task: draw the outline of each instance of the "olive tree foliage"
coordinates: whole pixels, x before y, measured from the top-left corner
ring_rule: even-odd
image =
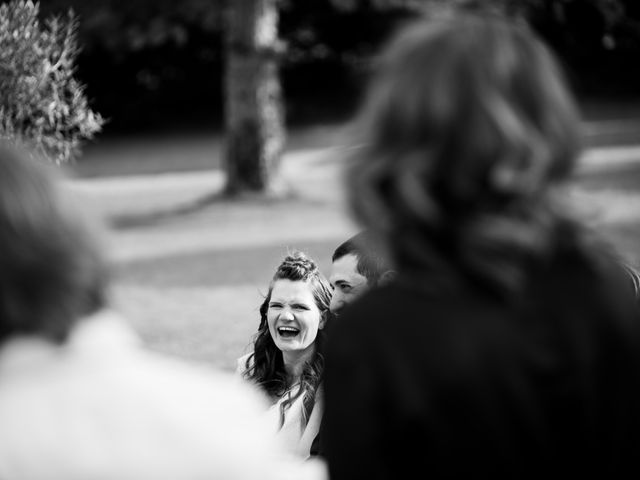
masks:
[[[92,138],[101,129],[103,122],[101,116],[90,109],[82,86],[74,76],[74,63],[79,50],[76,41],[77,22],[71,10],[66,17],[52,16],[41,22],[39,18],[39,4],[28,0],[13,0],[0,5],[0,136],[7,140],[28,146],[36,154],[59,164],[75,159],[79,153],[82,141]]]

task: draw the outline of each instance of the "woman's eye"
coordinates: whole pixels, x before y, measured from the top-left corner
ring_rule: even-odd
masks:
[[[281,304],[277,303],[270,303],[269,306],[269,308],[281,308],[282,306]]]
[[[299,310],[309,310],[309,307],[305,305],[294,305],[293,308]]]

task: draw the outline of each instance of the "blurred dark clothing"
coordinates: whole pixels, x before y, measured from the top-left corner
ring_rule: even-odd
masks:
[[[479,288],[461,287],[455,292],[430,291],[428,278],[420,280],[400,276],[393,285],[370,291],[348,308],[331,330],[326,358],[326,406],[323,444],[332,480],[352,479],[455,478],[472,475],[484,478],[542,478],[561,475],[576,479],[583,475],[611,478],[624,472],[636,477],[640,468],[640,320],[625,285],[626,278],[603,258],[566,243],[532,273],[521,296],[508,302],[498,300]]]
[[[322,436],[322,432],[324,428],[324,421],[321,421],[319,433],[315,437],[310,448],[310,456],[313,457],[319,457],[317,456],[323,457],[324,455],[322,451],[322,442],[321,438]]]

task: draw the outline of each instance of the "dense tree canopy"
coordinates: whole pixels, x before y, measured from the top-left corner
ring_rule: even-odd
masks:
[[[208,122],[221,120],[222,103],[222,0],[47,0],[42,7],[44,12],[63,11],[71,5],[80,19],[79,38],[83,48],[79,60],[79,74],[88,86],[88,93],[96,108],[111,119],[107,129],[140,129],[160,121],[183,125],[189,119]],[[289,122],[303,121],[307,116],[350,112],[361,86],[360,75],[371,54],[399,23],[425,8],[469,2],[462,0],[280,0],[280,36],[288,48],[282,58],[281,70]],[[636,0],[479,0],[483,3],[527,18],[561,56],[573,73],[574,85],[588,95],[640,95],[640,66],[637,61],[640,50],[640,3]]]

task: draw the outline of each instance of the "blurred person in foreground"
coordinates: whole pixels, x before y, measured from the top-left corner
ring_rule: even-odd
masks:
[[[528,28],[494,16],[465,13],[420,22],[399,33],[383,54],[364,109],[364,146],[355,158],[347,180],[350,205],[361,224],[381,234],[387,241],[399,273],[394,281],[355,300],[332,326],[326,352],[324,444],[331,480],[414,478],[528,478],[597,476],[607,478],[638,475],[640,444],[640,322],[623,273],[607,250],[556,204],[556,190],[571,172],[579,153],[579,123],[574,105],[553,56]]]
[[[287,446],[290,452],[305,460],[310,459],[312,442],[318,433],[324,409],[322,386],[324,378],[324,360],[323,353],[325,334],[331,296],[330,285],[313,260],[301,252],[293,252],[286,257],[277,268],[260,309],[260,321],[253,345],[253,351],[238,360],[238,370],[245,379],[261,388],[271,403],[266,415],[278,436]]]
[[[333,251],[331,270],[329,279],[332,291],[330,306],[331,318],[337,320],[342,309],[371,289],[385,284],[391,281],[395,276],[384,245],[376,235],[370,231],[363,230],[344,241]],[[310,449],[310,455],[324,457],[323,448],[323,439],[324,422],[322,420],[318,433],[314,439]]]
[[[262,400],[258,392],[240,383],[235,376],[145,351],[124,320],[108,308],[108,272],[97,242],[85,221],[74,210],[59,180],[25,153],[2,144],[0,148],[0,478],[15,480],[45,480],[237,479],[324,478],[323,465],[300,462],[286,453],[262,421]]]

